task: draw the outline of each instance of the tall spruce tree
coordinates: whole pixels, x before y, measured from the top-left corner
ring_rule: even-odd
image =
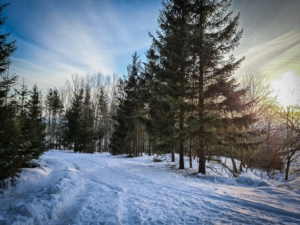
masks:
[[[132,55],[132,64],[128,65],[127,69],[128,73],[128,78],[125,88],[126,99],[125,101],[129,111],[131,108],[131,116],[127,118],[127,123],[130,124],[129,127],[132,127],[131,131],[132,131],[131,137],[132,141],[132,148],[133,146],[135,156],[137,157],[139,152],[139,137],[138,139],[139,133],[140,122],[139,120],[140,115],[140,111],[143,106],[143,105],[140,100],[140,91],[139,87],[140,79],[141,63],[139,59],[139,57],[136,52]]]
[[[191,8],[193,24],[191,31],[191,42],[194,65],[193,79],[195,83],[195,87],[193,92],[198,99],[197,105],[198,117],[198,143],[199,165],[198,172],[205,174],[206,153],[205,149],[215,140],[214,129],[219,122],[225,120],[222,117],[228,118],[228,123],[231,123],[234,118],[228,117],[228,112],[233,110],[238,112],[242,110],[239,97],[244,94],[244,90],[237,91],[237,84],[235,78],[232,77],[233,73],[240,65],[244,58],[235,61],[234,55],[229,55],[239,44],[240,39],[242,35],[242,30],[238,32],[239,14],[233,17],[233,12],[227,12],[231,2],[230,0],[194,0]],[[222,111],[227,112],[220,116]]]
[[[58,129],[58,127],[60,124],[61,119],[60,116],[62,115],[63,109],[63,104],[61,100],[59,91],[55,88],[50,88],[47,96],[46,105],[46,112],[48,116],[48,138],[49,142],[48,144],[48,148],[54,148],[52,147],[58,148],[60,140],[60,135],[61,135]]]
[[[7,42],[7,38],[10,34],[11,33],[6,33],[4,34],[0,34],[0,57],[0,73],[1,75],[6,72],[11,62],[10,58],[12,54],[16,51],[16,47],[15,45],[16,41]],[[3,4],[5,5],[0,5],[0,27],[4,25],[6,18],[7,17],[3,16],[3,12],[4,8],[8,6],[10,4]],[[6,81],[4,80],[3,80],[4,82]]]
[[[66,112],[66,121],[64,131],[64,139],[68,146],[73,146],[75,152],[82,151],[81,134],[81,130],[82,124],[81,124],[83,116],[83,110],[82,112],[83,104],[83,91],[82,87],[79,91],[75,91],[71,102],[71,106]]]
[[[100,87],[100,92],[98,98],[98,103],[97,108],[98,106],[97,114],[98,112],[97,118],[100,121],[96,121],[96,136],[98,144],[98,148],[100,152],[104,151],[108,151],[108,145],[109,139],[108,141],[110,129],[109,128],[109,122],[108,99],[107,95],[104,90],[104,87]]]
[[[91,104],[91,97],[90,88],[88,84],[87,84],[85,88],[85,93],[83,101],[82,110],[82,116],[80,119],[80,126],[81,124],[80,134],[79,138],[82,145],[82,151],[88,153],[92,153],[95,151],[94,140],[94,115],[93,110]]]
[[[160,29],[157,33],[157,40],[152,34],[152,46],[147,54],[148,62],[146,66],[146,73],[150,74],[153,71],[149,88],[151,93],[149,100],[149,113],[150,119],[148,125],[148,129],[152,134],[161,136],[157,140],[158,147],[174,152],[174,149],[178,149],[179,155],[179,168],[184,170],[184,147],[187,136],[185,125],[185,119],[188,111],[190,86],[189,84],[190,76],[190,70],[191,62],[189,41],[190,7],[190,2],[182,0],[175,0],[173,1],[163,1],[163,8],[160,12],[158,23]]]
[[[30,98],[29,99],[26,107],[27,109],[27,115],[25,123],[26,128],[27,132],[26,137],[27,137],[27,141],[31,143],[28,149],[29,150],[31,154],[31,158],[38,158],[45,150],[45,130],[46,126],[42,113],[41,98],[37,85],[34,85],[30,94]]]
[[[139,151],[138,138],[139,134],[140,118],[140,111],[143,107],[140,97],[139,82],[140,78],[141,64],[139,57],[136,52],[132,57],[132,63],[127,67],[128,75],[125,80],[120,83],[121,96],[119,99],[119,106],[116,114],[113,118],[115,122],[115,127],[110,146],[113,154],[124,153],[128,153],[129,155],[133,155],[138,156]]]
[[[159,29],[156,39],[152,36],[152,45],[147,54],[148,61],[145,67],[145,76],[150,81],[149,90],[151,96],[148,99],[149,112],[148,132],[154,134],[159,134],[160,138],[156,138],[156,142],[169,150],[178,146],[180,157],[179,168],[184,168],[183,159],[185,147],[189,138],[190,146],[193,138],[194,148],[198,148],[199,164],[198,172],[205,174],[205,165],[207,157],[206,150],[220,141],[217,131],[221,123],[225,128],[231,125],[237,126],[237,120],[240,127],[254,122],[252,115],[240,115],[247,105],[241,99],[245,95],[246,89],[239,89],[236,79],[232,76],[234,71],[239,67],[244,58],[237,60],[230,54],[238,45],[243,32],[238,30],[239,14],[233,17],[233,12],[227,12],[231,2],[230,0],[168,0],[163,2],[163,8],[158,19]]]
[[[10,88],[16,85],[17,80],[17,76],[6,76],[3,71],[1,75],[0,88],[0,141],[0,180],[13,176],[20,171],[23,164],[23,160],[20,156],[19,151],[22,143],[18,142],[21,138],[21,133],[17,122],[17,112],[15,104],[11,101],[11,96],[9,96],[9,92]]]
[[[9,102],[10,98],[9,94],[10,88],[16,85],[17,77],[16,75],[10,76],[7,71],[9,66],[11,62],[10,57],[14,53],[16,49],[15,45],[15,41],[7,42],[7,38],[9,35],[9,33],[2,34],[1,32],[0,37],[0,125],[1,123],[0,130],[0,179],[3,179],[15,175],[19,170],[22,164],[21,159],[18,154],[19,144],[17,140],[21,136],[16,123],[16,111],[14,106]],[[0,27],[4,25],[6,19],[3,15],[3,9],[9,5],[5,4],[0,6]]]
[[[116,99],[118,100],[118,104],[116,108],[116,112],[113,114],[112,118],[114,122],[113,125],[113,132],[111,137],[111,141],[109,145],[110,149],[110,152],[114,155],[120,154],[124,153],[127,154],[129,153],[126,138],[127,140],[127,134],[129,131],[128,127],[126,123],[126,118],[128,115],[125,105],[125,100],[126,98],[124,90],[125,83],[122,78],[121,80],[120,78],[118,86],[118,90],[115,94],[117,95]]]

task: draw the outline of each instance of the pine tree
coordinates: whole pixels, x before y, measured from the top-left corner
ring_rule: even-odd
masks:
[[[99,120],[100,121],[96,121],[96,126],[97,132],[96,134],[98,143],[98,147],[99,151],[108,151],[108,146],[109,126],[109,121],[108,115],[109,117],[108,110],[108,99],[107,95],[104,90],[104,87],[102,87],[101,86],[100,91],[98,98],[98,103],[97,107],[99,108],[97,112],[98,113],[97,117]]]
[[[16,51],[16,49],[15,45],[16,41],[7,42],[7,38],[10,34],[11,33],[8,33],[4,34],[0,34],[0,72],[1,76],[6,72],[11,62],[10,58],[12,54]],[[6,17],[4,17],[2,13],[5,7],[6,7],[10,4],[3,4],[5,5],[0,5],[0,28],[5,23]],[[3,85],[2,81],[3,82],[5,82],[5,80],[1,81],[2,84]],[[7,80],[6,80],[7,83],[9,81]]]
[[[8,93],[11,87],[16,85],[17,76],[11,76],[11,77],[1,74],[1,78],[4,78],[0,82],[0,136],[0,180],[9,177],[13,176],[20,171],[23,164],[23,160],[19,154],[19,150],[22,144],[20,141],[21,137],[21,133],[17,121],[17,112],[16,107],[14,102],[10,101],[11,99]]]
[[[47,96],[46,105],[46,112],[48,116],[48,138],[49,142],[48,144],[48,148],[54,148],[52,147],[58,148],[59,144],[60,146],[59,140],[61,139],[60,134],[58,128],[61,119],[60,116],[62,115],[63,109],[63,105],[61,100],[59,91],[55,88],[50,88]]]
[[[95,149],[94,148],[94,117],[93,110],[91,105],[91,101],[90,88],[88,84],[85,89],[85,95],[83,101],[83,106],[82,104],[83,109],[81,121],[80,138],[79,142],[80,141],[82,145],[82,151],[86,152],[87,153],[93,153]]]
[[[58,148],[59,142],[58,144],[59,137],[59,133],[57,127],[59,123],[60,118],[59,117],[60,114],[62,114],[63,106],[62,101],[61,103],[60,95],[58,90],[54,88],[53,91],[52,102],[51,106],[52,120],[52,130],[51,135],[52,133],[52,139],[51,143],[56,147],[54,148]]]
[[[52,131],[52,114],[53,90],[54,89],[50,88],[48,94],[46,98],[45,104],[46,108],[46,116],[48,121],[47,122],[47,135],[48,149],[49,149],[53,148],[52,141],[53,138],[51,137],[53,136]]]
[[[157,39],[152,36],[152,45],[147,54],[147,60],[145,77],[150,81],[149,90],[151,95],[148,99],[149,113],[148,132],[161,138],[156,138],[156,142],[165,148],[170,150],[177,145],[180,153],[180,163],[179,168],[184,168],[183,160],[184,148],[188,142],[193,143],[194,147],[198,149],[199,163],[199,172],[205,174],[205,165],[208,155],[205,149],[212,148],[218,140],[218,129],[220,124],[227,127],[237,121],[244,125],[253,123],[252,115],[241,116],[241,112],[247,105],[242,102],[242,98],[245,94],[246,89],[239,89],[236,79],[232,77],[233,73],[239,66],[244,58],[237,60],[230,54],[238,45],[243,31],[237,31],[239,15],[233,17],[233,12],[227,12],[231,2],[230,0],[169,0],[164,2],[158,21],[160,29],[157,33]]]
[[[184,146],[187,138],[187,134],[185,124],[185,119],[188,112],[189,102],[188,103],[190,88],[189,82],[191,73],[190,70],[191,63],[190,58],[189,33],[190,13],[189,11],[190,5],[189,1],[178,0],[168,1],[163,2],[163,8],[160,12],[158,21],[160,30],[157,32],[158,40],[151,35],[152,39],[152,46],[147,54],[148,60],[147,70],[155,72],[150,74],[151,78],[150,91],[152,96],[149,99],[149,115],[150,117],[148,129],[152,134],[161,136],[157,141],[160,148],[168,149],[172,151],[177,148],[180,156],[179,163],[179,168],[184,170]],[[151,72],[147,71],[148,75]],[[160,60],[154,60],[158,58]]]
[[[127,81],[124,89],[126,97],[125,101],[123,106],[127,108],[126,111],[128,114],[126,120],[129,130],[131,134],[127,134],[129,135],[132,142],[132,146],[134,154],[137,157],[140,151],[139,146],[139,132],[141,124],[139,120],[140,112],[143,108],[143,104],[140,100],[140,80],[141,63],[139,57],[136,52],[132,56],[132,63],[127,67],[128,75]]]
[[[109,145],[110,149],[110,152],[114,155],[120,154],[124,153],[128,155],[126,138],[129,131],[128,127],[126,123],[126,112],[124,104],[125,104],[125,99],[126,97],[124,91],[125,82],[121,79],[119,79],[118,90],[115,94],[116,95],[117,95],[116,99],[118,100],[118,104],[116,108],[116,112],[113,114],[112,118],[114,122],[113,127],[113,132],[111,137],[111,141]]]
[[[141,63],[138,56],[136,52],[132,55],[132,63],[127,67],[127,71],[128,75],[124,80],[125,81],[121,80],[119,86],[120,96],[118,100],[119,102],[119,106],[116,114],[113,118],[115,122],[114,130],[111,141],[110,146],[112,153],[115,154],[125,153],[131,156],[139,156],[143,148],[140,145],[141,134],[143,129],[140,121],[143,109],[143,103],[141,99],[140,81]]]
[[[234,104],[238,99],[240,94],[243,95],[243,91],[236,92],[237,86],[236,80],[232,76],[233,72],[239,67],[244,58],[240,59],[236,61],[233,55],[229,55],[238,45],[243,32],[237,30],[239,22],[239,14],[233,17],[233,12],[227,12],[231,2],[230,0],[220,0],[216,1],[208,0],[195,0],[192,5],[192,13],[193,25],[191,31],[191,44],[193,47],[192,53],[194,62],[193,80],[195,81],[195,88],[193,92],[198,99],[197,105],[198,117],[198,141],[199,167],[198,172],[205,174],[206,153],[205,150],[215,138],[213,134],[213,129],[224,116],[228,116],[227,112],[234,110],[239,111],[241,104]],[[227,113],[219,117],[222,111]]]
[[[25,84],[23,78],[23,83],[21,86],[20,90],[15,89],[16,94],[15,95],[16,107],[17,111],[17,116],[16,121],[18,125],[18,127],[20,131],[20,137],[18,141],[21,143],[21,147],[19,149],[19,153],[24,159],[24,163],[23,167],[28,165],[24,165],[29,162],[32,158],[32,153],[29,148],[30,146],[30,141],[28,137],[30,130],[30,129],[27,125],[26,120],[27,122],[28,112],[27,108],[28,102],[28,96],[30,92]]]
[[[82,110],[83,100],[83,89],[80,89],[78,93],[76,92],[75,91],[74,96],[71,103],[71,107],[66,111],[66,122],[64,132],[64,138],[65,142],[69,145],[73,145],[74,149],[75,152],[82,151],[82,143],[80,142],[81,138],[81,125],[83,114]]]
[[[46,126],[42,113],[41,98],[37,85],[34,85],[30,95],[30,98],[27,105],[27,117],[25,123],[26,128],[27,132],[26,137],[28,141],[29,142],[30,142],[29,150],[31,155],[31,158],[38,158],[45,150],[45,130]]]
[[[15,41],[7,42],[7,37],[9,36],[9,33],[4,34],[0,34],[0,125],[1,123],[0,130],[0,179],[2,179],[15,175],[20,169],[22,163],[20,158],[18,155],[18,144],[17,139],[21,136],[16,123],[16,110],[14,106],[9,102],[9,92],[10,88],[16,85],[17,77],[16,75],[10,76],[7,71],[9,66],[11,62],[10,57],[14,53],[16,49],[15,45]],[[2,13],[4,9],[9,4],[5,4],[0,6],[0,27],[4,24],[6,17],[4,17]]]

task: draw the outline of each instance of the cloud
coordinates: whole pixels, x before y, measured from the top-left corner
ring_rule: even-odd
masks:
[[[129,1],[123,0],[90,0],[80,1],[66,0],[62,1],[58,0],[47,1],[33,0],[25,0],[21,1],[14,1],[7,9],[9,28],[14,39],[17,39],[17,51],[12,59],[11,72],[16,72],[22,77],[28,77],[27,82],[40,84],[45,79],[49,79],[49,83],[57,79],[61,82],[55,82],[57,86],[62,84],[72,74],[77,73],[81,75],[101,72],[106,75],[116,73],[123,75],[126,71],[126,67],[131,61],[131,56],[135,50],[141,55],[141,60],[145,59],[144,52],[149,48],[151,41],[147,34],[149,30],[153,35],[157,26],[158,11],[161,6],[160,0],[133,0]],[[288,71],[294,70],[300,75],[300,50],[299,9],[300,3],[296,0],[289,4],[283,4],[277,1],[267,0],[262,3],[260,0],[246,1],[239,0],[233,2],[235,12],[241,11],[241,27],[245,30],[240,46],[234,53],[237,59],[245,55],[247,57],[236,74],[244,74],[246,70],[256,68],[268,73],[275,78]]]
[[[158,10],[157,6],[149,8],[141,8],[138,0],[135,8],[130,7],[130,11],[126,11],[128,7],[126,4],[119,8],[113,5],[114,1],[87,1],[77,2],[69,1],[69,5],[53,1],[53,4],[48,3],[44,8],[40,8],[42,3],[37,3],[37,8],[31,9],[25,9],[19,13],[33,13],[26,19],[32,22],[27,24],[21,21],[19,29],[22,28],[23,32],[17,39],[18,51],[21,51],[13,57],[13,64],[11,69],[23,76],[30,77],[34,80],[40,79],[41,80],[47,76],[49,80],[58,77],[63,81],[73,73],[83,74],[100,72],[104,74],[111,74],[126,71],[126,64],[131,63],[131,56],[134,51],[143,51],[150,46],[151,41],[147,32],[155,27]]]
[[[259,43],[256,45],[248,49],[244,49],[243,48],[244,52],[239,51],[237,58],[241,57],[243,55],[247,58],[243,63],[241,68],[238,72],[241,74],[245,73],[246,70],[250,68],[256,68],[261,70],[269,74],[273,78],[277,77],[281,74],[291,70],[299,70],[300,52],[300,42],[299,35],[300,37],[300,32],[296,30],[293,30],[277,38],[272,39],[271,36],[269,41]]]
[[[300,61],[299,50],[300,38],[299,40],[300,32],[299,26],[300,20],[299,12],[300,8],[300,0],[293,0],[285,1],[284,4],[280,1],[268,0],[260,1],[262,0],[233,0],[231,9],[236,13],[240,11],[240,24],[239,28],[244,30],[243,36],[239,47],[234,53],[237,58],[244,56],[246,56],[246,60],[242,63],[241,68],[235,73],[238,75],[242,75],[249,69],[258,69],[269,74],[271,78],[275,78],[288,71],[294,70],[300,75],[300,66],[298,62]]]

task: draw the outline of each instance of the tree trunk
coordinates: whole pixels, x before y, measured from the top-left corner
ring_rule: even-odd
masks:
[[[180,138],[179,136],[180,140],[179,157],[179,169],[184,169],[184,152],[183,141],[183,137],[180,136]],[[180,132],[181,131],[183,131],[183,125],[184,121],[183,108],[182,104],[180,104],[179,121]]]
[[[148,144],[148,153],[150,157],[151,155],[151,143],[149,139]]]
[[[244,161],[245,155],[245,149],[242,150],[242,155],[239,169],[240,172],[243,172]]]
[[[198,172],[204,174],[206,174],[206,170],[205,165],[206,161],[205,160],[205,154],[204,135],[203,118],[204,120],[204,62],[203,55],[204,57],[203,46],[203,38],[204,32],[203,23],[204,21],[202,13],[200,13],[200,18],[199,22],[200,26],[199,28],[201,33],[199,42],[201,46],[200,45],[199,59],[200,57],[199,64],[199,71],[198,86],[199,84],[198,91],[198,118],[200,123],[199,128],[199,133],[198,137],[199,143],[199,148],[198,152],[199,160],[199,165]],[[204,9],[202,8],[203,3],[201,0],[200,2],[200,9]]]
[[[175,153],[173,149],[172,151],[172,155],[171,153],[172,157],[172,160],[170,161],[175,162]]]
[[[231,151],[230,154],[231,160],[232,162],[234,175],[239,173],[236,165],[235,160]]]
[[[189,160],[190,168],[192,168],[192,140],[190,137],[189,148]]]
[[[288,154],[287,161],[286,169],[285,176],[285,180],[288,180],[289,171],[291,160],[291,158]]]

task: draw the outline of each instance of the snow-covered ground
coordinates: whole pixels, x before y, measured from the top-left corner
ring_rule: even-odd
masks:
[[[259,177],[243,176],[236,179],[213,176],[201,176],[189,175],[191,170],[176,171],[171,162],[153,162],[153,157],[146,156],[137,158],[124,158],[124,156],[113,156],[109,154],[81,154],[56,151],[48,151],[41,158],[41,168],[24,169],[18,181],[16,186],[0,192],[0,225],[23,224],[80,224],[84,225],[91,224],[169,224],[291,224],[300,224],[300,192],[266,182],[259,181]]]

